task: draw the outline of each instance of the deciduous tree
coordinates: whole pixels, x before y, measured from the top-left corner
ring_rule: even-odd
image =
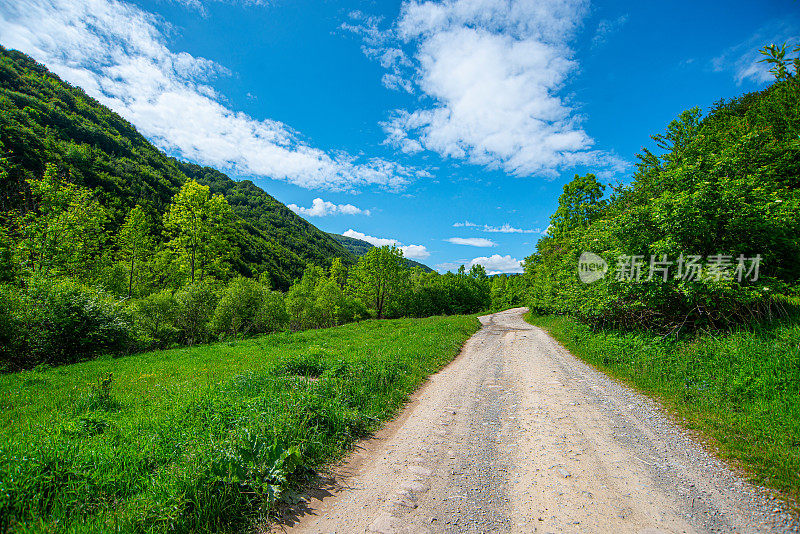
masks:
[[[235,223],[234,215],[224,196],[220,194],[211,195],[209,187],[201,185],[194,181],[188,181],[174,198],[164,218],[165,229],[170,239],[167,246],[175,252],[187,273],[190,282],[194,283],[196,279],[203,280],[207,274],[213,273],[223,277],[228,272],[231,253],[230,248],[230,236]]]

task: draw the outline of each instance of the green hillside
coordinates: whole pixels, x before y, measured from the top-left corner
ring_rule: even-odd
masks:
[[[332,233],[328,233],[328,235],[339,243],[349,252],[355,256],[359,257],[365,254],[375,246],[365,241],[354,238]],[[419,262],[404,257],[404,262],[409,268],[414,267],[418,267],[425,272],[435,272],[433,269]]]
[[[70,85],[24,54],[0,47],[0,144],[4,174],[0,188],[0,218],[12,210],[24,211],[32,206],[26,179],[41,177],[47,164],[55,164],[59,174],[74,183],[92,189],[110,215],[105,230],[112,235],[117,232],[130,208],[140,203],[153,215],[162,213],[182,184],[190,178],[209,186],[216,193],[223,193],[242,223],[232,240],[234,270],[248,277],[267,272],[273,287],[287,289],[293,279],[299,278],[308,262],[327,266],[333,257],[341,257],[346,264],[352,264],[356,259],[336,241],[294,213],[250,181],[237,182],[216,170],[179,161],[166,155],[150,143],[128,122],[78,88]],[[153,222],[160,225],[160,217],[152,216]]]

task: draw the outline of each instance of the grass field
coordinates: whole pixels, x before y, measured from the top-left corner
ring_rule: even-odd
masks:
[[[232,344],[225,343],[177,349],[0,376],[0,531],[167,531],[186,532],[239,530],[256,519],[314,469],[342,455],[357,437],[363,436],[391,417],[425,378],[451,360],[480,323],[472,316],[361,322],[331,329],[269,335]]]
[[[531,323],[544,328],[574,354],[604,371],[660,399],[684,420],[685,424],[713,439],[721,456],[730,459],[747,470],[754,480],[782,491],[796,506],[800,493],[800,324],[795,320],[753,330],[746,330],[725,334],[703,334],[692,340],[664,340],[658,336],[595,330],[564,316],[530,316],[525,317]]]

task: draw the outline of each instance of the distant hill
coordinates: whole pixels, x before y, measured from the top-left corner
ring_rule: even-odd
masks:
[[[329,236],[341,244],[351,253],[357,257],[359,257],[367,253],[374,245],[362,240],[328,232],[328,236]],[[408,267],[418,267],[427,272],[435,272],[433,269],[419,262],[407,258],[403,258]]]
[[[217,170],[179,161],[166,155],[148,141],[126,120],[79,89],[70,85],[23,53],[0,47],[0,158],[4,158],[8,174],[0,185],[0,225],[3,213],[29,206],[26,178],[42,177],[47,163],[57,164],[59,172],[74,183],[91,188],[112,215],[107,230],[113,234],[118,230],[129,210],[139,202],[148,208],[156,224],[173,196],[188,179],[193,179],[217,192],[224,194],[243,224],[233,241],[235,249],[234,269],[244,275],[252,276],[267,271],[274,288],[286,289],[295,278],[300,277],[308,262],[327,266],[334,257],[341,257],[347,265],[355,262],[355,257],[338,242],[297,215],[250,181],[236,182]]]

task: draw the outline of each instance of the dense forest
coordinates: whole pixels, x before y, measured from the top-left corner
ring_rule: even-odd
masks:
[[[768,89],[717,103],[704,117],[698,108],[686,111],[670,123],[664,133],[652,136],[658,148],[642,150],[631,182],[610,188],[610,195],[593,174],[577,176],[565,187],[547,233],[538,243],[536,252],[524,261],[531,308],[539,313],[570,314],[591,324],[672,333],[702,329],[721,329],[785,315],[797,302],[800,277],[800,136],[800,59],[787,59],[785,48],[770,47],[763,51],[777,79]],[[606,275],[598,280],[582,280],[578,268],[587,268],[584,253],[594,253],[594,269],[605,269]]]
[[[353,249],[353,241],[323,233],[249,181],[235,181],[219,171],[166,157],[117,114],[64,82],[21,53],[0,49],[0,100],[2,107],[0,175],[3,193],[0,217],[0,371],[74,362],[104,354],[117,354],[285,330],[297,330],[338,325],[361,319],[471,313],[522,301],[521,277],[488,277],[481,267],[440,275],[420,264],[405,259],[395,247]]]

